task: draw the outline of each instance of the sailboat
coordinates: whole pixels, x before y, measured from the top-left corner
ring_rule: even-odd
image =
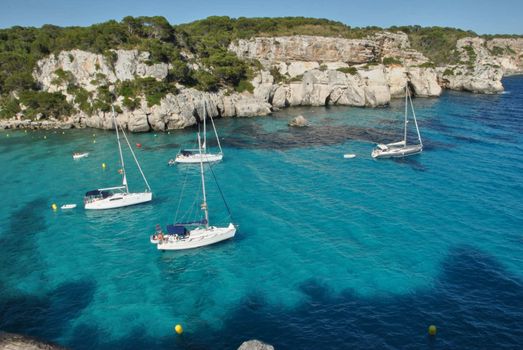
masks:
[[[196,248],[211,245],[234,237],[237,229],[235,225],[231,222],[226,226],[222,227],[209,225],[209,214],[206,194],[204,168],[204,158],[200,156],[200,168],[202,192],[203,196],[203,201],[200,208],[204,213],[203,219],[196,221],[177,223],[166,226],[167,231],[165,234],[159,225],[156,226],[155,233],[150,236],[150,242],[156,245],[158,250],[182,250]],[[199,154],[203,156],[203,148],[201,142],[200,134],[198,132],[197,140],[198,138]]]
[[[376,149],[375,147],[370,155],[374,158],[383,158],[404,157],[420,153],[422,152],[423,146],[412,101],[407,84],[404,91],[406,91],[405,98],[404,132],[404,136],[403,140],[397,142],[386,144],[377,144]],[[407,127],[409,122],[408,119],[408,107],[409,103],[411,108],[418,139],[418,144],[407,144]]]
[[[209,162],[215,162],[223,160],[223,153],[218,135],[216,129],[212,116],[210,118],[218,145],[219,149],[219,153],[213,153],[207,152],[207,138],[206,121],[207,117],[206,108],[206,104],[204,101],[203,108],[203,117],[199,119],[203,119],[203,143],[201,146],[201,150],[197,149],[182,149],[177,155],[175,159],[175,163],[189,164],[193,163],[194,164],[202,162],[206,163]],[[200,124],[198,124],[198,128],[200,128]]]
[[[112,109],[112,117],[115,127],[120,159],[121,170],[119,171],[122,176],[122,185],[113,187],[96,189],[96,190],[89,191],[85,194],[84,201],[85,209],[101,210],[102,209],[110,209],[128,206],[148,202],[152,200],[152,194],[151,189],[137,159],[135,154],[130,144],[124,129],[120,127],[115,116],[114,106]],[[144,192],[130,192],[128,184],[120,139],[120,135],[119,128],[129,148],[147,188]]]

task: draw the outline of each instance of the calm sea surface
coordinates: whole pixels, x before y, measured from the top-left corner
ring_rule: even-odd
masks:
[[[233,240],[213,246],[184,252],[160,252],[148,241],[155,225],[172,223],[180,203],[179,217],[190,216],[200,192],[197,167],[168,167],[167,163],[181,147],[195,145],[195,129],[168,133],[130,135],[131,142],[143,144],[136,151],[153,190],[155,199],[149,204],[102,212],[86,212],[81,204],[84,191],[120,184],[118,157],[114,133],[95,130],[0,132],[1,200],[0,217],[0,329],[35,336],[77,349],[121,348],[236,349],[244,340],[258,338],[282,349],[513,349],[523,345],[523,118],[523,76],[504,79],[506,94],[492,95],[447,92],[439,99],[414,99],[425,148],[423,154],[403,160],[372,160],[370,154],[374,141],[396,141],[401,138],[403,100],[394,101],[390,108],[364,109],[346,107],[285,109],[268,117],[216,120],[226,159],[212,168],[240,230]],[[211,223],[226,223],[227,212],[211,172],[206,172]],[[141,190],[145,187],[127,152],[130,189]],[[288,120],[302,113],[313,125],[308,129],[289,129]],[[78,203],[75,210],[52,212],[51,204]],[[90,151],[90,157],[73,162],[73,151]],[[426,334],[430,323],[439,327],[435,339]],[[184,334],[178,337],[172,329],[178,323],[184,326]],[[343,159],[344,152],[358,154],[355,159]]]

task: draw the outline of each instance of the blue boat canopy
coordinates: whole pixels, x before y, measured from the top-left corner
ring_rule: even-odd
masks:
[[[106,191],[94,190],[93,190],[85,193],[85,197],[96,196],[101,196],[104,198],[106,198],[110,196],[110,193]]]
[[[186,227],[185,226],[177,225],[167,225],[167,233],[169,234],[186,235],[187,231]]]

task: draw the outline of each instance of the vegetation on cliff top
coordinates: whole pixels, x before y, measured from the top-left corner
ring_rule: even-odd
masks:
[[[299,17],[269,18],[232,18],[215,16],[189,23],[172,26],[164,17],[126,17],[120,22],[114,20],[85,27],[59,27],[48,24],[38,28],[16,26],[0,30],[0,116],[13,116],[16,99],[27,108],[27,115],[43,114],[48,115],[70,112],[72,108],[67,102],[56,95],[40,91],[32,75],[36,62],[47,55],[65,50],[79,49],[102,54],[114,65],[116,56],[112,49],[137,49],[150,52],[150,63],[171,63],[171,68],[166,82],[158,82],[150,79],[129,84],[125,88],[125,106],[132,109],[139,105],[138,94],[145,95],[149,105],[156,104],[166,93],[175,91],[175,84],[179,83],[210,92],[226,86],[237,91],[252,90],[249,80],[258,66],[256,62],[249,62],[241,60],[227,50],[228,45],[235,39],[257,36],[308,35],[330,36],[345,38],[362,38],[384,29],[377,27],[354,28],[331,20]],[[387,28],[392,31],[402,31],[408,34],[413,48],[423,53],[436,64],[454,63],[457,59],[455,44],[458,39],[467,36],[478,36],[473,32],[451,28],[410,26]],[[67,91],[73,94],[81,109],[89,113],[97,109],[106,110],[108,101],[102,92],[107,90],[107,86],[102,86],[100,92],[101,96],[95,100],[84,90],[70,85]],[[58,75],[58,79],[68,79],[67,74]],[[201,69],[189,68],[195,64]]]

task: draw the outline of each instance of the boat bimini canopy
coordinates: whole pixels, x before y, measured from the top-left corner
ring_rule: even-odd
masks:
[[[90,196],[102,196],[105,198],[109,196],[110,195],[109,191],[118,190],[123,190],[127,187],[123,186],[118,186],[116,187],[104,188],[90,191],[86,192],[85,196],[87,197]]]

